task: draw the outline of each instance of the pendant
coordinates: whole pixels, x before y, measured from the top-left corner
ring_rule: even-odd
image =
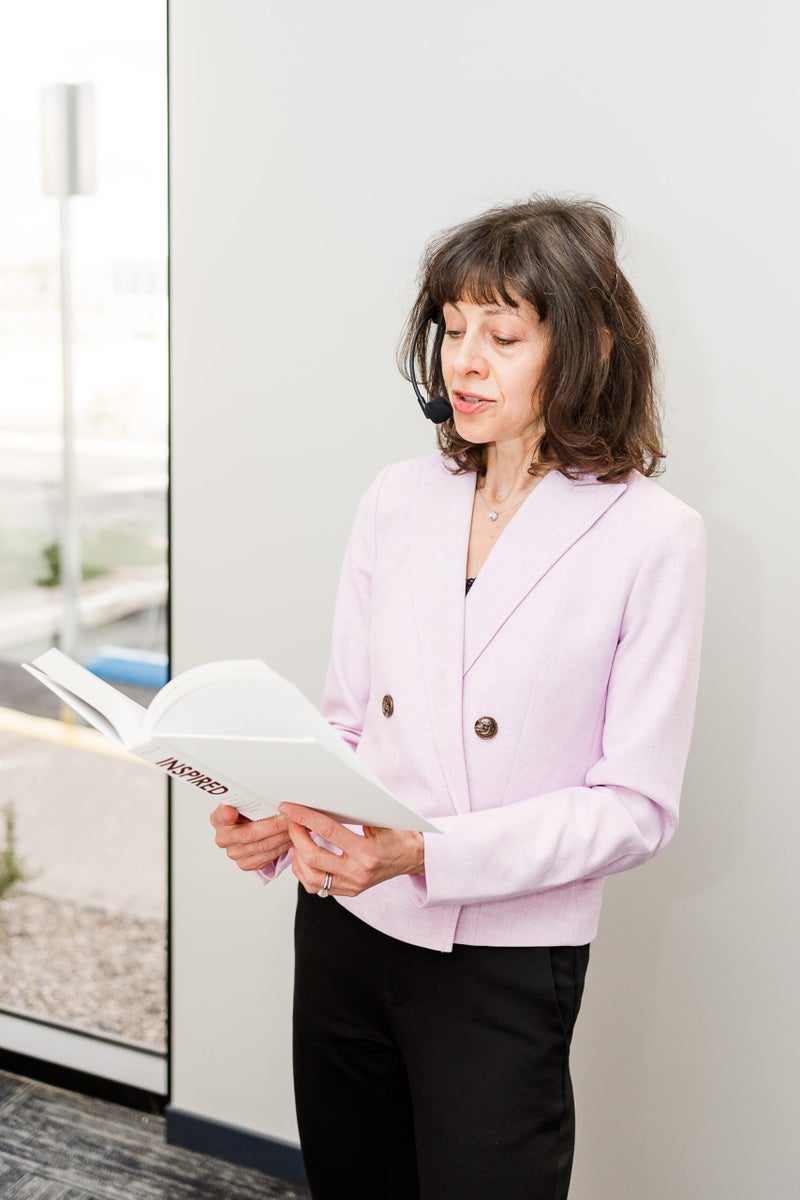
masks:
[[[489,511],[489,520],[496,521],[499,515],[498,511]]]

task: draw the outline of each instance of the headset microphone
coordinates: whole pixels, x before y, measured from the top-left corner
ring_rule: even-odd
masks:
[[[432,318],[428,318],[419,325],[413,335],[409,356],[408,367],[409,376],[418,401],[425,416],[436,424],[441,424],[452,416],[452,407],[446,396],[435,397],[427,400],[423,395],[418,384],[415,371],[415,354],[417,342],[420,335]]]

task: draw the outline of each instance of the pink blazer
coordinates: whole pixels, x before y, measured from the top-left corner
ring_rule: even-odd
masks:
[[[554,470],[541,481],[507,525],[465,599],[467,547],[476,476],[450,474],[438,454],[384,468],[360,502],[342,571],[323,706],[324,714],[391,790],[443,831],[425,835],[425,877],[400,876],[342,903],[367,923],[397,938],[444,952],[456,942],[477,945],[556,945],[585,943],[596,936],[604,876],[642,864],[666,845],[675,831],[696,695],[704,603],[705,537],[700,515],[653,482],[636,473],[623,483],[599,483],[591,476],[573,482]]]

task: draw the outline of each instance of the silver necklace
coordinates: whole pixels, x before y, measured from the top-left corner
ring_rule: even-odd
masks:
[[[488,511],[488,516],[491,521],[496,521],[500,515],[516,507],[523,502],[525,496],[521,497],[518,501],[511,505],[499,510],[493,510],[486,499],[483,493],[483,488],[477,488],[478,492],[482,499]]]

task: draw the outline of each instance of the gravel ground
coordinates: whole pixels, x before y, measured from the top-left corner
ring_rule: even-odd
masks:
[[[161,1051],[166,1050],[166,930],[164,921],[129,916],[17,889],[0,901],[0,1006],[93,1032],[111,1035]]]

